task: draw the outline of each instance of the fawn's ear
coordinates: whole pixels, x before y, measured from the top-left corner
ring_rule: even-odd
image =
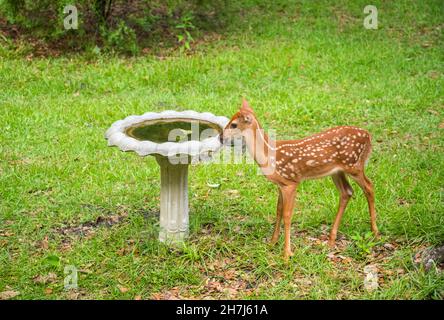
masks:
[[[249,113],[254,113],[252,109],[249,105],[246,99],[244,97],[242,100],[242,105],[241,110]]]

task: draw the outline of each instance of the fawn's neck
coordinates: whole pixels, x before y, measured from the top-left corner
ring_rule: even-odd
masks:
[[[258,165],[262,168],[271,167],[273,158],[275,153],[275,141],[271,140],[261,127],[257,120],[253,118],[252,130],[248,130],[244,135],[245,140],[247,148],[250,154]]]

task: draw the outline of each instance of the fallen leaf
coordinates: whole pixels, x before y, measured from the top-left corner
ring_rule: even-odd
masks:
[[[224,290],[225,294],[226,294],[231,297],[237,295],[238,291],[237,289],[233,288],[225,288]]]
[[[19,295],[20,293],[21,292],[10,290],[6,291],[0,292],[0,300],[7,300],[15,297]]]
[[[142,300],[142,297],[139,295],[138,295],[134,297],[134,300]]]
[[[80,292],[79,292],[75,290],[69,290],[69,292],[67,294],[67,299],[71,300],[75,300],[79,299],[80,295]]]
[[[163,292],[164,293],[156,293],[151,295],[151,298],[154,300],[178,300],[183,298],[179,295],[179,288],[177,287],[173,287],[171,290]]]
[[[313,284],[312,280],[305,278],[295,278],[294,281],[294,285],[299,288],[307,288],[313,285]]]
[[[405,273],[404,269],[400,268],[399,268],[397,269],[396,270],[397,274],[404,274]]]
[[[394,245],[389,243],[386,243],[382,246],[386,249],[391,250],[395,250],[395,246]]]
[[[160,293],[155,293],[151,295],[151,299],[156,300],[162,300],[162,294]]]
[[[65,243],[62,243],[60,247],[60,251],[64,252],[69,251],[70,251],[72,247],[71,244],[72,243],[67,242],[63,242]]]
[[[238,197],[240,193],[239,190],[227,190],[228,195],[230,195],[232,197]]]
[[[438,79],[440,75],[441,74],[437,71],[432,70],[432,72],[431,70],[428,74],[430,78],[434,79]]]
[[[129,291],[129,289],[125,287],[121,286],[118,286],[119,289],[121,293],[125,293]]]
[[[397,202],[398,202],[398,204],[402,206],[405,205],[409,205],[409,201],[405,199],[401,198],[399,198]]]
[[[207,181],[207,186],[211,188],[218,188],[221,186],[219,185],[221,184],[217,183],[212,184],[214,183],[208,183]]]
[[[335,252],[331,252],[327,254],[327,257],[330,259],[334,259],[335,257]]]
[[[46,288],[44,291],[45,294],[48,295],[52,294],[53,290],[52,288]]]
[[[42,249],[47,250],[49,246],[48,241],[48,236],[44,236],[46,237],[41,241],[40,246]]]
[[[224,278],[225,280],[229,280],[233,279],[236,275],[236,273],[237,273],[235,269],[230,269],[224,272]]]
[[[36,283],[44,284],[51,283],[55,282],[57,278],[57,275],[54,273],[50,273],[47,275],[38,275],[33,278],[33,281]]]
[[[14,235],[14,233],[6,231],[0,230],[0,236],[9,237]]]
[[[389,276],[391,276],[395,273],[391,270],[385,270],[384,273]]]

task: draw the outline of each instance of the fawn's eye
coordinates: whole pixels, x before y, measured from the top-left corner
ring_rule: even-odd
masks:
[[[232,123],[230,126],[230,128],[234,129],[237,128],[237,124],[236,123]]]

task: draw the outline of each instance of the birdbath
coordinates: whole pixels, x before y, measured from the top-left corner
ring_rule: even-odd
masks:
[[[116,146],[123,151],[133,151],[140,156],[154,156],[160,167],[160,222],[159,241],[173,243],[183,241],[189,234],[188,180],[188,164],[208,160],[221,146],[218,136],[228,122],[228,118],[221,116],[216,116],[208,112],[200,113],[193,111],[178,112],[174,111],[165,111],[160,113],[149,112],[138,116],[132,115],[116,122],[105,132],[105,137],[108,141],[108,146]]]

